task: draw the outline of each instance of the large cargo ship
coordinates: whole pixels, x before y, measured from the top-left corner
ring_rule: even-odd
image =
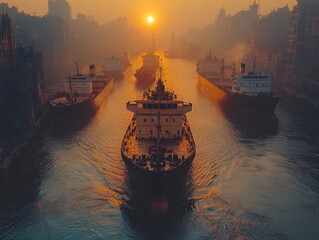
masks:
[[[55,98],[50,101],[51,106],[55,113],[64,114],[69,114],[77,112],[85,113],[86,112],[91,112],[97,110],[102,104],[106,97],[112,89],[113,83],[113,79],[111,76],[99,75],[95,75],[95,66],[90,64],[90,73],[87,75],[79,74],[77,71],[77,74],[72,76],[67,77],[67,79],[63,80],[65,87],[64,91]]]
[[[237,74],[233,73],[230,80],[225,78],[224,61],[210,55],[203,59],[198,61],[197,66],[197,70],[198,76],[201,86],[209,92],[214,98],[217,101],[222,105],[228,108],[242,111],[262,113],[273,113],[281,97],[274,93],[270,90],[272,78],[271,74],[258,72],[255,72],[255,62],[253,72],[246,72],[246,68],[245,64],[241,64],[240,72]]]
[[[186,113],[192,111],[192,104],[177,99],[177,96],[172,92],[166,90],[161,75],[156,84],[156,89],[144,92],[142,100],[129,101],[127,104],[127,109],[135,114],[133,117],[122,141],[121,154],[129,170],[136,174],[138,179],[148,186],[150,191],[154,190],[158,193],[163,193],[175,187],[173,179],[186,172],[190,165],[195,155],[195,144],[189,124],[186,117]]]
[[[155,81],[156,79],[157,70],[158,70],[160,63],[160,57],[152,52],[143,56],[143,63],[141,68],[137,69],[134,75],[137,80],[138,81],[144,83],[151,83]]]
[[[129,60],[129,56],[127,52],[125,52],[123,57],[117,57],[113,56],[105,59],[103,67],[103,71],[105,75],[109,75],[116,79],[120,79],[124,77],[124,73],[126,69],[132,65]]]

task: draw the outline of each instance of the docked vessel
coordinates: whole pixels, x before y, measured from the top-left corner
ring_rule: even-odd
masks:
[[[54,112],[66,114],[71,113],[78,112],[85,113],[83,112],[93,111],[97,110],[102,104],[106,97],[109,93],[113,85],[113,79],[111,76],[99,75],[95,75],[95,66],[93,63],[90,67],[90,73],[87,75],[79,74],[78,69],[76,75],[69,76],[63,80],[64,86],[64,91],[55,98],[50,101],[50,104],[54,111]]]
[[[143,63],[141,68],[137,69],[134,75],[138,82],[150,83],[155,81],[156,79],[156,74],[159,67],[160,61],[160,57],[152,52],[143,56]]]
[[[241,64],[240,72],[237,74],[233,73],[230,79],[225,78],[225,72],[224,61],[210,55],[203,59],[198,61],[197,66],[197,71],[200,82],[203,88],[207,90],[219,103],[226,107],[237,110],[261,113],[273,113],[281,97],[270,91],[272,77],[269,73],[257,73],[255,70],[255,62],[254,64],[254,68],[252,72],[246,72],[245,69],[246,68],[245,64]]]
[[[131,64],[129,60],[129,56],[127,52],[125,52],[123,57],[117,57],[113,56],[109,58],[105,59],[103,67],[103,71],[105,75],[109,75],[116,79],[119,79],[124,77],[124,73],[125,71]]]
[[[129,101],[127,104],[127,109],[135,114],[134,115],[129,125],[122,142],[121,153],[122,157],[126,164],[128,169],[136,173],[139,179],[145,179],[144,183],[150,184],[150,187],[159,191],[166,187],[171,187],[175,184],[171,182],[164,184],[164,181],[185,172],[190,165],[195,155],[196,150],[194,141],[190,127],[186,117],[186,113],[192,111],[192,104],[178,100],[176,95],[172,92],[166,90],[161,75],[156,84],[156,89],[144,92],[142,100]]]

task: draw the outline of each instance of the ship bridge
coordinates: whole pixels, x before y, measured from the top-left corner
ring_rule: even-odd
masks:
[[[188,112],[192,111],[192,104],[184,101],[178,100],[176,95],[172,92],[165,91],[165,87],[161,79],[159,79],[155,91],[150,91],[144,92],[142,100],[138,100],[127,102],[127,109],[135,114],[136,118],[136,132],[137,138],[145,138],[143,139],[155,138],[157,134],[159,126],[160,126],[160,137],[166,139],[172,139],[180,137],[182,133],[183,117]]]

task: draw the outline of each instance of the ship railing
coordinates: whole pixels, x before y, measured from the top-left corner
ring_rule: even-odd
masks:
[[[184,101],[183,106],[192,106],[192,103],[185,102]]]
[[[133,116],[131,123],[127,129],[125,135],[124,139],[125,138],[122,148],[123,146],[123,150],[127,152],[128,150],[128,149],[124,147],[127,145],[127,141],[130,137],[134,136],[136,129],[136,118],[137,117]]]
[[[184,162],[186,159],[184,155],[181,156],[177,154],[164,154],[160,159],[160,161],[158,161],[157,156],[156,154],[150,154],[152,155],[147,154],[139,155],[133,154],[132,157],[132,161],[141,167],[144,167],[148,169],[148,163],[152,168],[156,168],[157,167],[162,168],[163,171],[167,163],[169,166],[174,168]]]
[[[194,151],[195,149],[195,144],[194,139],[192,133],[190,129],[190,127],[186,120],[186,115],[183,119],[184,125],[184,129],[185,131],[181,134],[183,134],[185,138],[188,142],[190,144],[190,148],[188,148],[188,151],[189,153]]]
[[[135,101],[129,101],[128,100],[127,105],[136,105],[139,104]]]

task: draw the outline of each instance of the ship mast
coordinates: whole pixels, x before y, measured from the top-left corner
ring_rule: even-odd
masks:
[[[157,163],[161,162],[160,161],[160,132],[161,128],[160,119],[160,112],[158,112],[158,123],[156,127],[157,129]],[[163,83],[162,82],[162,58],[161,60],[160,73],[160,77],[157,84],[157,91],[159,95],[159,97],[158,101],[161,102],[162,100]]]
[[[255,74],[256,66],[256,57],[254,57],[253,68],[253,74]]]
[[[157,129],[157,163],[161,162],[160,161],[160,131],[161,127],[160,122],[160,112],[158,112],[158,123],[156,127]]]
[[[78,62],[76,62],[76,65],[77,75],[79,75],[79,71]]]
[[[72,96],[72,86],[71,77],[69,74],[68,79],[69,86],[70,96]]]

